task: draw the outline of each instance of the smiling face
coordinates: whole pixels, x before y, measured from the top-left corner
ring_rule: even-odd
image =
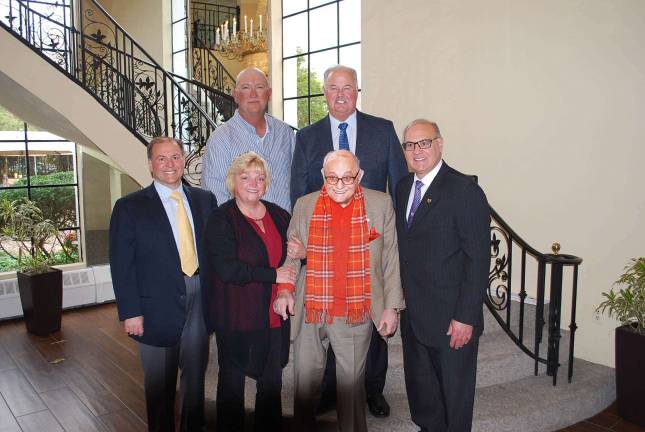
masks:
[[[323,167],[323,174],[325,178],[325,187],[330,198],[335,202],[339,204],[343,207],[347,206],[352,200],[357,187],[362,177],[363,173],[360,169],[354,158],[347,151],[348,155],[340,154],[328,160]],[[355,177],[354,183],[347,185],[341,180],[344,177]],[[336,177],[338,180],[335,185],[327,181],[327,177]]]
[[[404,154],[409,167],[414,171],[418,178],[422,178],[435,168],[442,158],[443,140],[438,135],[436,130],[431,124],[419,123],[409,128],[406,132],[404,138],[404,142],[416,142],[426,139],[433,139],[431,147],[426,149],[422,149],[415,145],[413,150],[405,150]]]
[[[254,68],[250,68],[241,72],[239,76],[232,94],[236,103],[237,103],[239,112],[242,117],[248,118],[260,115],[264,115],[271,95],[271,89],[265,76],[262,72]]]
[[[267,178],[266,174],[262,168],[256,165],[251,165],[238,173],[234,178],[233,190],[235,199],[242,204],[256,204],[262,197],[265,194],[267,186]]]
[[[339,121],[345,121],[356,109],[356,104],[358,96],[357,84],[351,71],[346,69],[333,70],[328,76],[324,88],[324,93],[330,114]]]
[[[172,189],[176,189],[180,186],[185,164],[185,158],[182,150],[176,142],[171,140],[166,140],[155,143],[152,148],[150,158],[148,161],[150,170],[153,178],[160,183]]]

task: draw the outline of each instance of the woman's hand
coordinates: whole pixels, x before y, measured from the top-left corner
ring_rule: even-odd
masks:
[[[292,284],[295,285],[296,274],[294,269],[291,265],[286,265],[276,269],[276,280],[275,282],[279,284],[282,283]]]
[[[296,259],[301,260],[306,258],[306,251],[304,246],[302,242],[295,236],[291,236],[287,244],[287,256],[292,259]]]
[[[293,315],[294,313],[295,298],[291,292],[287,290],[282,290],[277,293],[276,299],[273,304],[273,308],[274,312],[281,316],[283,320],[287,320],[289,315]]]

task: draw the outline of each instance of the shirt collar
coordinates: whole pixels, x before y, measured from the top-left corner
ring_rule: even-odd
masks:
[[[165,185],[164,185],[156,180],[154,180],[153,183],[156,190],[159,196],[162,201],[166,201],[170,199],[171,193],[176,191],[180,193],[184,199],[185,198],[185,194],[181,185],[176,189],[172,189]]]
[[[416,173],[414,176],[415,183],[417,181],[421,181],[424,185],[425,186],[429,186],[435,178],[443,163],[443,160],[440,160],[438,164],[427,174],[422,178],[419,178]]]
[[[347,123],[349,128],[355,130],[356,126],[356,109],[347,119],[343,121],[345,123]],[[330,112],[329,117],[331,126],[334,131],[338,129],[338,125],[343,122],[333,117]]]
[[[236,109],[235,113],[233,117],[243,127],[249,132],[257,135],[255,127],[246,121],[239,113],[239,109]],[[270,127],[269,116],[265,112],[264,117],[266,125],[266,131],[264,137],[268,135],[270,131]]]

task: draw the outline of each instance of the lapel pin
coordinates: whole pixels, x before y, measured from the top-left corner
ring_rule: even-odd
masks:
[[[427,204],[430,204],[432,200],[431,198],[427,198],[427,201],[426,199]]]

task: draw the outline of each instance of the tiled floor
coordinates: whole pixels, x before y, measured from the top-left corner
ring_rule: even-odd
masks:
[[[626,421],[619,417],[617,411],[615,402],[604,411],[593,417],[584,421],[563,429],[559,432],[640,432],[645,432],[645,428]]]

